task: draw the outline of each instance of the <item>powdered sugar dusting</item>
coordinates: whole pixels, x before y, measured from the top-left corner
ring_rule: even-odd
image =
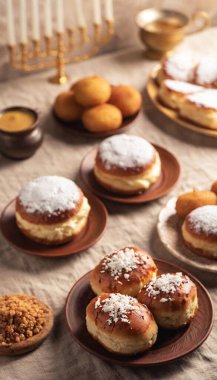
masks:
[[[209,205],[207,206],[203,206],[198,208],[194,210],[188,215],[187,219],[194,231],[194,232],[199,234],[202,233],[206,234],[207,236],[211,234],[217,236],[217,206],[213,205]]]
[[[162,292],[164,296],[160,299],[160,302],[165,303],[163,302],[173,301],[173,298],[170,296],[173,294],[177,291],[177,288],[181,288],[182,291],[186,294],[188,294],[192,286],[192,283],[188,276],[184,276],[181,272],[178,272],[174,274],[166,273],[168,274],[163,274],[159,277],[156,279],[151,280],[149,284],[146,286],[145,290],[147,294],[149,297],[153,297],[154,299]]]
[[[111,275],[117,282],[122,275],[128,281],[130,281],[130,274],[133,270],[138,268],[138,266],[145,266],[149,258],[148,256],[135,252],[133,248],[125,248],[117,251],[112,254],[105,256],[102,262],[102,266],[101,273],[108,271]]]
[[[40,212],[40,213],[57,214],[63,211],[69,210],[75,208],[80,196],[79,190],[76,184],[72,181],[66,178],[58,176],[43,176],[35,179],[24,186],[19,195],[19,199],[21,203],[29,213]]]
[[[147,141],[141,137],[123,134],[118,134],[120,135],[110,137],[105,140],[100,144],[99,151],[99,155],[106,168],[110,169],[114,166],[124,169],[141,167],[148,164],[153,160],[155,152],[154,147]]]
[[[197,70],[197,82],[202,85],[206,84],[210,84],[213,82],[217,81],[217,59],[214,57],[204,57],[198,65]]]
[[[179,92],[185,94],[190,94],[198,92],[203,90],[203,87],[192,84],[185,82],[173,80],[168,79],[164,81],[164,83],[167,88],[176,92]]]
[[[98,298],[96,302],[95,303],[95,309],[97,308],[101,309],[102,312],[107,313],[108,313],[109,317],[106,322],[110,325],[113,323],[117,323],[119,321],[130,324],[129,316],[132,312],[140,309],[140,308],[136,301],[133,297],[128,296],[117,293],[112,293],[106,298],[102,300],[100,296]]]
[[[165,63],[166,72],[174,79],[181,81],[192,81],[194,77],[195,59],[194,61],[193,57],[190,52],[184,51],[186,52],[176,52],[169,57]]]
[[[187,100],[188,100],[200,106],[207,108],[212,108],[216,110],[217,110],[217,90],[213,89],[208,89],[210,90],[205,90],[201,92],[196,92],[198,93],[192,94],[187,96]]]

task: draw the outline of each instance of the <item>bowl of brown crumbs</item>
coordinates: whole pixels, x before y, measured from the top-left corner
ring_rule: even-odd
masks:
[[[15,294],[11,295],[6,295],[0,296],[0,355],[17,355],[26,353],[35,349],[47,338],[53,326],[54,317],[52,309],[47,305],[34,296],[23,294]]]

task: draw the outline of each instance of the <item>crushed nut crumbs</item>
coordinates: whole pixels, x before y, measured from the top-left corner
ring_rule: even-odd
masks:
[[[42,303],[36,297],[27,295],[6,295],[4,296],[0,296],[0,345],[6,345],[14,343],[18,343],[24,341],[29,338],[39,333],[43,328],[46,321],[47,314],[49,309]]]

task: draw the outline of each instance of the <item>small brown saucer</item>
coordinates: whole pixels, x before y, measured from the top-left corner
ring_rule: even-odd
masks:
[[[139,203],[143,203],[151,201],[157,199],[161,197],[171,190],[178,180],[180,173],[180,167],[179,163],[175,157],[171,153],[165,149],[157,145],[153,144],[153,145],[158,152],[160,156],[162,167],[162,172],[160,178],[147,190],[141,193],[134,195],[123,195],[112,193],[105,189],[99,184],[95,178],[93,170],[96,156],[97,152],[97,148],[95,148],[86,155],[82,161],[80,168],[80,174],[83,182],[89,189],[97,195],[103,198],[111,200],[116,202],[132,204]]]
[[[54,110],[53,109],[53,114],[56,119],[59,123],[59,125],[65,128],[65,127],[73,133],[81,136],[95,138],[104,138],[117,134],[124,133],[130,129],[133,125],[132,123],[134,122],[138,115],[140,111],[139,111],[135,114],[132,116],[123,119],[123,122],[121,127],[117,129],[106,132],[93,133],[84,128],[84,127],[81,121],[75,122],[74,123],[70,122],[66,122],[61,119],[55,114]]]
[[[44,308],[46,308],[46,319],[45,324],[42,330],[37,334],[25,340],[18,343],[13,343],[9,345],[1,345],[0,343],[0,356],[12,356],[21,355],[32,351],[36,349],[49,335],[53,327],[54,321],[54,319],[53,310],[46,304],[34,297],[43,307]]]
[[[48,246],[37,243],[29,239],[21,233],[16,224],[15,215],[15,200],[13,200],[6,206],[1,215],[1,219],[0,224],[2,233],[7,242],[15,248],[29,255],[53,258],[58,258],[67,256],[86,250],[98,241],[106,228],[108,215],[106,208],[100,200],[88,192],[87,196],[91,209],[86,227],[79,236],[67,243],[56,246]]]
[[[154,258],[160,274],[168,272],[181,272],[188,275],[196,284],[198,292],[199,308],[195,317],[188,326],[177,330],[159,330],[157,341],[150,351],[140,354],[129,356],[118,355],[111,353],[105,349],[90,336],[86,328],[85,318],[86,312],[86,308],[91,299],[95,296],[89,284],[90,276],[90,271],[77,281],[70,291],[66,300],[65,309],[65,316],[67,325],[72,336],[84,349],[99,358],[114,364],[118,364],[124,366],[130,366],[134,367],[147,366],[163,364],[173,361],[186,355],[197,349],[206,339],[210,334],[213,324],[213,309],[212,302],[208,293],[204,286],[194,277],[189,273],[181,268],[166,261]]]

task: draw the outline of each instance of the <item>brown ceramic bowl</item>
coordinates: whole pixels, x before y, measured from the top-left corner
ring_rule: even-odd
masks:
[[[153,144],[153,145],[158,152],[160,156],[162,166],[162,170],[160,178],[144,192],[134,195],[122,195],[111,192],[102,187],[97,181],[94,175],[93,169],[97,152],[97,148],[95,148],[88,153],[84,158],[81,164],[80,169],[80,175],[83,182],[89,189],[91,191],[100,197],[110,200],[115,202],[132,204],[139,203],[143,203],[151,201],[157,199],[161,197],[171,190],[178,180],[180,175],[180,167],[179,163],[175,157],[171,153],[165,149],[157,145]]]
[[[73,133],[81,136],[93,138],[104,138],[117,134],[124,133],[130,129],[133,125],[133,123],[136,119],[140,111],[129,117],[124,118],[121,127],[117,129],[105,132],[101,132],[95,133],[91,132],[85,128],[84,127],[81,121],[75,122],[68,122],[64,121],[57,116],[53,109],[53,114],[61,127],[65,128],[65,127]]]
[[[108,214],[106,208],[100,200],[91,194],[85,194],[88,199],[91,209],[85,229],[75,238],[67,243],[56,246],[48,246],[34,242],[21,233],[17,226],[15,216],[15,200],[13,200],[6,206],[1,215],[0,225],[3,236],[11,246],[29,255],[53,258],[59,258],[71,255],[79,252],[84,251],[96,243],[100,238],[105,230],[107,224]]]
[[[29,157],[33,155],[40,146],[43,139],[43,135],[41,130],[38,125],[39,117],[38,112],[30,108],[21,106],[14,106],[12,107],[5,108],[0,111],[0,115],[8,111],[21,111],[32,114],[35,120],[32,125],[32,126],[26,129],[21,131],[11,132],[5,131],[0,129],[0,153],[5,156],[9,158],[16,159],[24,159]]]
[[[45,304],[41,301],[39,302],[45,306],[47,311],[45,324],[43,328],[38,334],[34,335],[26,340],[18,343],[13,343],[9,345],[0,345],[0,356],[15,356],[25,354],[34,350],[40,345],[42,344],[44,340],[48,337],[53,327],[54,321],[54,317],[53,310],[46,304]]]
[[[90,336],[86,328],[85,318],[86,312],[86,307],[90,301],[95,295],[92,291],[89,283],[90,279],[90,271],[78,280],[70,291],[66,300],[65,309],[65,316],[67,325],[72,336],[83,349],[100,358],[111,363],[126,366],[138,367],[164,364],[173,361],[186,355],[197,349],[206,339],[210,334],[213,324],[213,308],[211,299],[205,287],[194,277],[191,274],[179,267],[166,261],[154,258],[160,274],[168,272],[181,272],[191,278],[196,284],[198,292],[199,308],[196,315],[190,324],[178,330],[164,330],[160,328],[156,344],[148,351],[140,354],[128,356],[113,354],[106,350]]]

